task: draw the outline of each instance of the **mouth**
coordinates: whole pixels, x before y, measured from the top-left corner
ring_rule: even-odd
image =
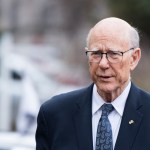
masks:
[[[100,80],[103,81],[109,81],[114,77],[110,76],[104,76],[103,75],[99,76]]]

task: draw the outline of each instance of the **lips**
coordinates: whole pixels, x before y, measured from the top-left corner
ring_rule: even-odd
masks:
[[[100,75],[99,77],[101,81],[109,81],[114,77],[112,76],[104,75]]]
[[[102,78],[110,78],[112,76],[99,76]]]

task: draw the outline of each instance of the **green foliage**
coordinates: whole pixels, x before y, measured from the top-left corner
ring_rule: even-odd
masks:
[[[126,20],[134,26],[139,28],[141,30],[145,32],[150,35],[150,0],[118,0],[108,0],[110,8],[111,9],[114,16],[119,17]]]

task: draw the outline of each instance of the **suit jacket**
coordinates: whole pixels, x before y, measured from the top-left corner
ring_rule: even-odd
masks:
[[[36,134],[36,150],[93,150],[92,137],[92,95],[93,85],[90,85],[89,87],[79,90],[56,96],[51,99],[43,104],[40,109],[38,117],[38,124]],[[124,111],[115,147],[115,150],[150,150],[150,94],[149,94],[136,87],[132,82],[130,91],[126,102]]]

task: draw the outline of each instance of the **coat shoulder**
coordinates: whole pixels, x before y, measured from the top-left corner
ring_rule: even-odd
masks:
[[[144,103],[148,106],[150,106],[150,93],[141,89],[139,89],[142,101]]]
[[[60,94],[53,97],[42,104],[41,108],[45,111],[56,111],[61,109],[65,110],[69,110],[69,109],[71,110],[74,105],[75,104],[79,102],[83,103],[81,102],[86,99],[84,98],[86,97],[90,97],[92,94],[93,84],[89,86],[84,88],[69,92]]]

